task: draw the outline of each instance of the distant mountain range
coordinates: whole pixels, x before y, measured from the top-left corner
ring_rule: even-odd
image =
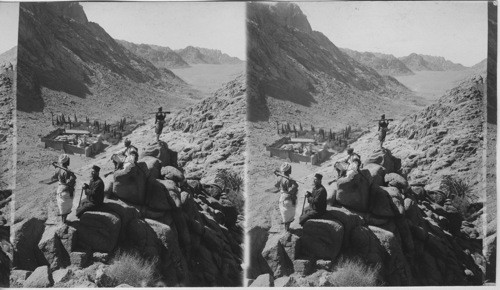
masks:
[[[118,43],[97,23],[89,22],[81,5],[75,2],[60,2],[56,3],[21,3],[19,20],[17,108],[25,112],[41,111],[47,106],[54,111],[61,110],[60,103],[64,96],[72,95],[72,107],[82,112],[103,107],[96,103],[113,104],[115,112],[120,107],[126,108],[136,106],[145,110],[152,109],[155,100],[148,103],[152,108],[146,108],[142,99],[136,96],[143,95],[150,97],[160,95],[164,98],[170,91],[172,96],[180,96],[179,90],[187,89],[186,83],[168,69],[157,67],[147,60],[133,53]],[[114,102],[113,98],[120,96],[121,102]],[[111,93],[109,88],[119,88]],[[140,110],[133,110],[139,116]]]
[[[230,56],[224,53],[219,50],[204,48],[189,46],[183,49],[173,50],[170,48],[156,45],[146,44],[137,44],[122,40],[116,41],[133,53],[149,61],[157,67],[162,68],[183,68],[188,67],[192,64],[235,64],[243,62],[239,58]]]
[[[249,4],[247,11],[248,22],[247,33],[249,41],[248,56],[249,104],[248,102],[249,120],[253,122],[272,119],[282,122],[292,122],[300,119],[304,123],[321,124],[326,127],[349,122],[374,118],[382,111],[388,114],[389,107],[394,107],[395,100],[403,106],[398,111],[408,110],[415,98],[410,91],[393,77],[381,75],[373,68],[358,61],[341,50],[322,33],[312,30],[307,18],[296,4],[278,2],[275,6],[256,3]],[[281,109],[286,103],[286,110]],[[336,115],[335,121],[330,117]]]
[[[464,70],[468,68],[460,64],[454,63],[448,60],[443,57],[437,56],[432,56],[413,53],[407,56],[399,58],[407,67],[414,71],[421,71],[425,70],[430,71],[453,71]]]
[[[407,75],[412,75],[416,71],[458,71],[470,69],[479,70],[484,66],[485,67],[486,60],[484,60],[484,64],[480,63],[472,67],[466,67],[460,64],[454,63],[440,56],[432,56],[413,53],[407,56],[398,58],[393,55],[373,52],[361,52],[345,48],[340,49],[346,54],[360,63],[376,70],[379,74],[384,75],[398,76]]]
[[[219,50],[203,48],[197,47],[189,46],[183,49],[175,50],[187,63],[192,64],[234,64],[243,62],[239,58],[230,56],[224,53]]]
[[[379,74],[384,75],[398,76],[403,75],[412,75],[415,73],[407,67],[401,60],[390,54],[386,54],[370,52],[360,52],[344,48],[341,48],[342,52],[346,53],[357,61],[376,70]]]
[[[152,63],[157,67],[172,68],[176,68],[189,67],[189,64],[177,53],[168,47],[163,47],[154,45],[142,44],[137,44],[129,42],[122,40],[117,40],[117,42],[133,53],[142,57],[143,58],[148,60]]]

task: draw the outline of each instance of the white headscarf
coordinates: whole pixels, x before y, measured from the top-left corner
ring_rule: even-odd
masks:
[[[67,154],[63,154],[59,156],[59,160],[58,160],[61,165],[69,161],[70,159],[68,155]]]
[[[285,162],[280,166],[280,171],[282,172],[286,172],[291,169],[291,165],[289,163]]]

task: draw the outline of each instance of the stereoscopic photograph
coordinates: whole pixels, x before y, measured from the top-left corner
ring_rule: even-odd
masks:
[[[50,3],[20,3],[17,77],[17,173],[13,230],[13,257],[10,287],[77,287],[242,286],[244,193],[243,174],[245,145],[246,91],[245,64],[245,3],[144,3],[54,2]]]
[[[248,92],[248,214],[249,264],[246,283],[252,286],[298,287],[309,286],[451,286],[482,285],[495,282],[496,244],[496,197],[495,176],[496,110],[488,121],[486,117],[487,84],[496,80],[496,68],[487,74],[489,63],[488,50],[496,50],[496,42],[488,47],[488,2],[338,2],[252,3],[247,6]],[[492,12],[497,8],[490,2]]]
[[[492,1],[439,1],[169,2],[0,2],[0,287],[24,288],[165,287],[341,287],[496,286],[497,227],[496,166],[497,104],[497,3]]]

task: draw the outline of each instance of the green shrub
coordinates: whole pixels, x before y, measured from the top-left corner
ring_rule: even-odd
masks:
[[[107,268],[106,273],[117,282],[117,285],[126,284],[136,287],[148,287],[155,286],[159,279],[158,275],[156,273],[156,265],[157,261],[156,259],[150,260],[142,258],[140,255],[134,252],[119,252],[112,261],[112,264]]]
[[[338,263],[334,272],[330,275],[329,281],[335,286],[339,286],[344,287],[349,286],[354,287],[373,286],[377,286],[377,278],[380,266],[371,267],[367,265],[362,261],[358,259],[341,259]]]

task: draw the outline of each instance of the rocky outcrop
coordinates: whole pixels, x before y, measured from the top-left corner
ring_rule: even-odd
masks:
[[[480,285],[484,282],[485,260],[482,253],[482,241],[478,236],[474,236],[463,221],[463,213],[458,211],[450,201],[440,200],[438,192],[426,190],[422,187],[411,187],[394,164],[397,159],[390,151],[375,150],[373,155],[381,158],[367,157],[375,164],[365,160],[364,168],[371,168],[361,170],[366,176],[366,194],[369,201],[365,207],[354,205],[364,203],[363,199],[358,199],[351,204],[344,206],[342,198],[335,203],[336,207],[328,206],[327,211],[321,218],[307,221],[301,229],[292,230],[292,233],[271,233],[267,241],[262,256],[275,280],[289,278],[287,283],[294,286],[318,285],[308,282],[322,275],[321,285],[335,285],[333,277],[341,270],[340,255],[345,259],[360,259],[361,263],[376,270],[379,282],[385,285],[401,286],[460,285]],[[338,185],[346,192],[342,195],[356,194],[357,189]],[[339,183],[345,183],[344,179],[339,179]],[[392,169],[387,170],[383,165]]]
[[[164,283],[170,286],[180,285],[205,286],[209,285],[234,286],[240,285],[241,281],[242,246],[243,240],[241,224],[241,217],[234,218],[230,209],[233,205],[226,199],[223,192],[217,200],[203,190],[203,186],[191,187],[182,174],[161,175],[158,179],[151,177],[145,179],[147,183],[161,184],[172,183],[166,186],[145,186],[145,196],[165,196],[164,200],[158,197],[144,200],[114,200],[106,199],[104,205],[97,211],[85,212],[79,220],[72,221],[67,225],[44,225],[43,221],[32,219],[16,225],[16,239],[14,243],[14,250],[17,258],[14,265],[19,269],[36,270],[32,275],[41,271],[40,266],[44,265],[49,274],[59,269],[79,268],[84,269],[100,263],[113,263],[102,256],[108,253],[112,255],[118,251],[133,250],[145,258],[158,260],[157,269]],[[75,281],[94,283],[96,282],[83,279],[79,272],[62,274],[58,272],[57,279],[58,286],[74,285]],[[120,196],[121,187],[111,187],[110,197]],[[40,278],[46,287],[52,285],[53,281],[48,278]],[[139,171],[130,174],[130,178],[138,181]],[[34,283],[30,275],[23,284],[28,285]],[[149,160],[155,157],[146,156],[149,164],[157,164]],[[108,288],[118,285],[106,284]],[[146,164],[143,160],[139,160],[139,164]],[[168,172],[173,172],[173,166]],[[43,279],[49,279],[46,284]]]
[[[407,151],[401,159],[402,172],[408,179],[410,184],[416,184],[420,183],[427,184],[429,189],[439,189],[440,182],[444,175],[451,171],[456,172],[455,175],[472,186],[473,192],[479,192],[483,182],[482,172],[473,169],[482,167],[482,156],[484,140],[483,133],[483,126],[485,121],[483,104],[485,87],[482,77],[478,76],[466,80],[456,87],[449,91],[434,104],[417,113],[406,117],[394,130],[397,137],[409,140],[418,140],[419,145],[414,147],[414,151]]]
[[[244,163],[244,154],[246,146],[245,118],[246,114],[246,80],[242,75],[226,84],[211,97],[207,98],[195,105],[180,111],[169,122],[169,131],[165,137],[171,149],[178,152],[177,159],[178,166],[182,167],[187,178],[203,179],[207,183],[214,183],[217,170],[230,167],[237,172],[242,172]]]

